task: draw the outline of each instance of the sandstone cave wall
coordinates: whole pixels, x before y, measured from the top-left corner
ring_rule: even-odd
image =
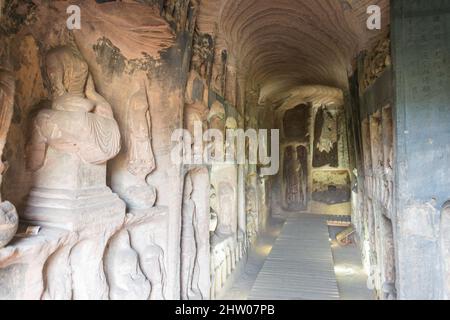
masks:
[[[448,26],[444,21],[448,20],[448,5],[441,2],[409,1],[396,1],[393,5],[393,18],[390,36],[359,58],[358,75],[351,79],[351,98],[347,99],[346,110],[352,133],[352,191],[353,223],[357,231],[366,269],[370,275],[369,282],[376,290],[378,297],[382,299],[448,299],[447,241],[445,236],[448,198],[447,164],[448,152],[448,90],[444,88],[448,80]],[[431,31],[437,35],[432,38],[427,36]]]
[[[0,297],[11,299],[206,299],[219,297],[233,278],[238,275],[246,254],[267,220],[269,201],[264,195],[270,187],[258,174],[258,165],[229,163],[212,166],[204,163],[176,164],[171,159],[174,143],[171,133],[181,128],[191,131],[195,122],[200,122],[204,128],[221,130],[251,127],[257,129],[263,122],[256,113],[251,115],[245,79],[239,72],[239,62],[220,40],[221,35],[203,32],[196,23],[199,7],[198,1],[169,1],[113,3],[96,4],[90,1],[6,1],[1,18],[0,58],[2,66],[12,71],[15,77],[14,111],[3,157],[9,164],[3,177],[2,196],[16,207],[21,217],[19,232],[11,243],[0,251]],[[86,164],[69,154],[70,162],[89,171],[65,172],[59,153],[51,148],[42,168],[36,172],[27,168],[29,150],[36,152],[29,146],[35,135],[36,116],[49,113],[55,104],[54,87],[55,77],[50,73],[49,52],[63,52],[62,68],[68,78],[79,71],[68,62],[81,58],[95,87],[88,95],[105,101],[120,132],[120,151],[108,161],[100,164]],[[65,212],[82,212],[88,219],[71,218],[71,222],[64,220],[65,215],[49,215],[50,207],[37,208],[59,197],[59,190],[47,190],[39,185],[42,181],[57,185],[59,180],[49,175],[54,161],[57,165],[59,177],[79,177],[76,194],[89,194],[89,210],[74,209],[80,199],[71,197]],[[82,29],[71,32],[65,28],[66,7],[74,2],[82,9]],[[102,140],[109,141],[108,133],[100,126],[94,126],[95,144],[105,148]],[[89,191],[88,185],[101,186],[102,195]],[[190,150],[195,159],[199,151],[192,144]],[[80,148],[93,141],[79,141]],[[97,172],[93,177],[89,170]]]
[[[354,85],[352,91],[359,97],[355,100],[346,99],[346,113],[353,139],[351,160],[352,166],[352,220],[357,232],[360,247],[362,252],[364,266],[369,275],[369,286],[375,289],[379,298],[384,299],[395,298],[395,289],[396,273],[394,243],[395,226],[394,203],[394,133],[393,110],[394,105],[390,47],[389,39],[384,39],[372,50],[362,54],[359,59],[358,77],[358,85]]]
[[[400,299],[448,299],[448,266],[445,262],[448,256],[445,247],[447,235],[443,233],[446,229],[445,204],[448,200],[449,181],[447,177],[449,173],[448,161],[449,157],[448,142],[450,138],[449,121],[449,55],[450,26],[448,24],[450,3],[439,1],[428,2],[416,1],[398,1],[394,3],[394,15],[392,29],[393,48],[392,46],[396,104],[393,119],[396,130],[395,149],[395,165],[398,169],[395,177],[396,221],[397,292]],[[410,25],[414,26],[411,32],[404,34]],[[426,13],[420,17],[419,12]],[[431,32],[434,36],[428,37]]]
[[[343,106],[343,102],[316,103],[318,101],[306,101],[287,109],[278,112],[277,119],[278,126],[281,130],[280,163],[280,172],[274,180],[273,201],[276,208],[274,214],[284,218],[290,212],[306,212],[322,214],[343,215],[350,215],[350,180],[347,125]]]

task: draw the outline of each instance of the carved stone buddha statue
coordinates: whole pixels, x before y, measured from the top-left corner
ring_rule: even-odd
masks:
[[[93,80],[89,73],[87,64],[75,49],[68,47],[60,47],[49,51],[46,60],[47,74],[51,85],[52,109],[41,111],[35,119],[31,144],[28,147],[28,168],[35,171],[41,168],[44,164],[47,148],[50,147],[65,153],[75,154],[87,163],[94,164],[101,164],[114,157],[120,150],[120,135],[117,123],[114,119],[111,107],[107,101],[95,91]]]
[[[95,90],[94,83],[86,62],[76,49],[68,46],[63,46],[51,50],[46,57],[46,70],[49,81],[52,100],[51,109],[41,110],[34,120],[31,140],[27,148],[27,168],[33,172],[33,186],[25,213],[25,218],[34,222],[67,226],[68,221],[71,229],[76,228],[73,220],[80,218],[73,215],[74,211],[90,215],[96,210],[87,211],[90,206],[99,207],[108,215],[116,211],[107,209],[120,202],[117,208],[121,209],[124,205],[106,186],[106,162],[116,156],[120,150],[120,134],[118,125],[113,117],[112,109],[108,102]]]

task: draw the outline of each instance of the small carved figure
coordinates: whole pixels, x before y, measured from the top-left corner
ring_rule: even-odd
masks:
[[[195,70],[202,78],[208,81],[211,76],[213,57],[214,56],[213,49],[213,40],[211,36],[207,34],[203,35],[196,31],[194,34],[193,49],[193,54],[191,64],[191,69]]]
[[[132,174],[141,178],[144,180],[155,168],[155,163],[151,141],[151,118],[146,90],[141,89],[131,97],[127,114],[129,130],[128,145],[128,169]]]
[[[197,245],[198,247],[199,236],[197,216],[197,207],[192,198],[193,188],[193,183],[190,174],[187,174],[185,181],[185,186],[183,203],[182,222],[181,247],[182,252],[181,267],[181,295],[183,300],[197,300],[202,298],[198,285],[199,267]]]
[[[151,130],[151,117],[148,96],[145,89],[140,88],[136,93],[131,96],[127,110],[127,123],[128,127],[127,144],[127,160],[128,172],[140,179],[134,185],[127,188],[122,196],[127,203],[130,209],[145,209],[152,208],[155,204],[157,195],[156,188],[147,183],[147,178],[156,168],[152,145]]]
[[[237,214],[235,208],[235,190],[230,183],[226,182],[220,182],[218,189],[218,225],[215,234],[218,239],[224,239],[236,233],[236,231],[233,225],[233,219]]]
[[[142,261],[143,271],[145,275],[150,282],[151,286],[150,300],[165,300],[165,294],[164,292],[166,284],[166,272],[164,260],[164,252],[162,248],[157,244],[155,242],[151,234],[149,244],[146,248],[142,257],[141,256]]]
[[[150,292],[150,284],[144,276],[140,267],[137,253],[131,248],[131,246],[128,232],[124,229],[112,240],[105,257],[106,274],[110,288],[110,298],[114,300],[147,300]]]
[[[208,129],[207,116],[208,108],[200,102],[196,102],[194,103],[185,105],[184,119],[185,127],[190,133],[193,138],[191,142],[191,153],[194,159],[194,163],[203,163],[203,158],[204,146],[202,138],[203,138],[203,133]],[[200,133],[200,139],[198,142],[196,139],[197,135],[195,133],[196,128],[203,130]]]

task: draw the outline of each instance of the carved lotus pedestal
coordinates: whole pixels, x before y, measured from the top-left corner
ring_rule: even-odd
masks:
[[[101,230],[104,225],[122,224],[125,216],[125,203],[106,186],[106,164],[96,165],[85,162],[76,155],[62,152],[49,147],[46,160],[44,166],[34,173],[33,180],[34,187],[30,192],[26,209],[22,217],[24,221],[35,225],[60,228],[72,231],[80,231],[87,228],[91,230],[97,228]]]

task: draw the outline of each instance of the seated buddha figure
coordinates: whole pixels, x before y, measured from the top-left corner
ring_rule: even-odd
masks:
[[[88,65],[76,48],[62,46],[53,49],[47,53],[45,65],[47,76],[49,81],[52,101],[51,109],[45,109],[39,112],[33,123],[33,130],[30,143],[27,148],[27,165],[30,170],[37,171],[44,165],[47,151],[49,147],[62,153],[75,154],[85,162],[93,165],[102,164],[116,156],[120,150],[120,134],[118,125],[114,119],[111,106],[95,89],[93,79],[88,70]]]

